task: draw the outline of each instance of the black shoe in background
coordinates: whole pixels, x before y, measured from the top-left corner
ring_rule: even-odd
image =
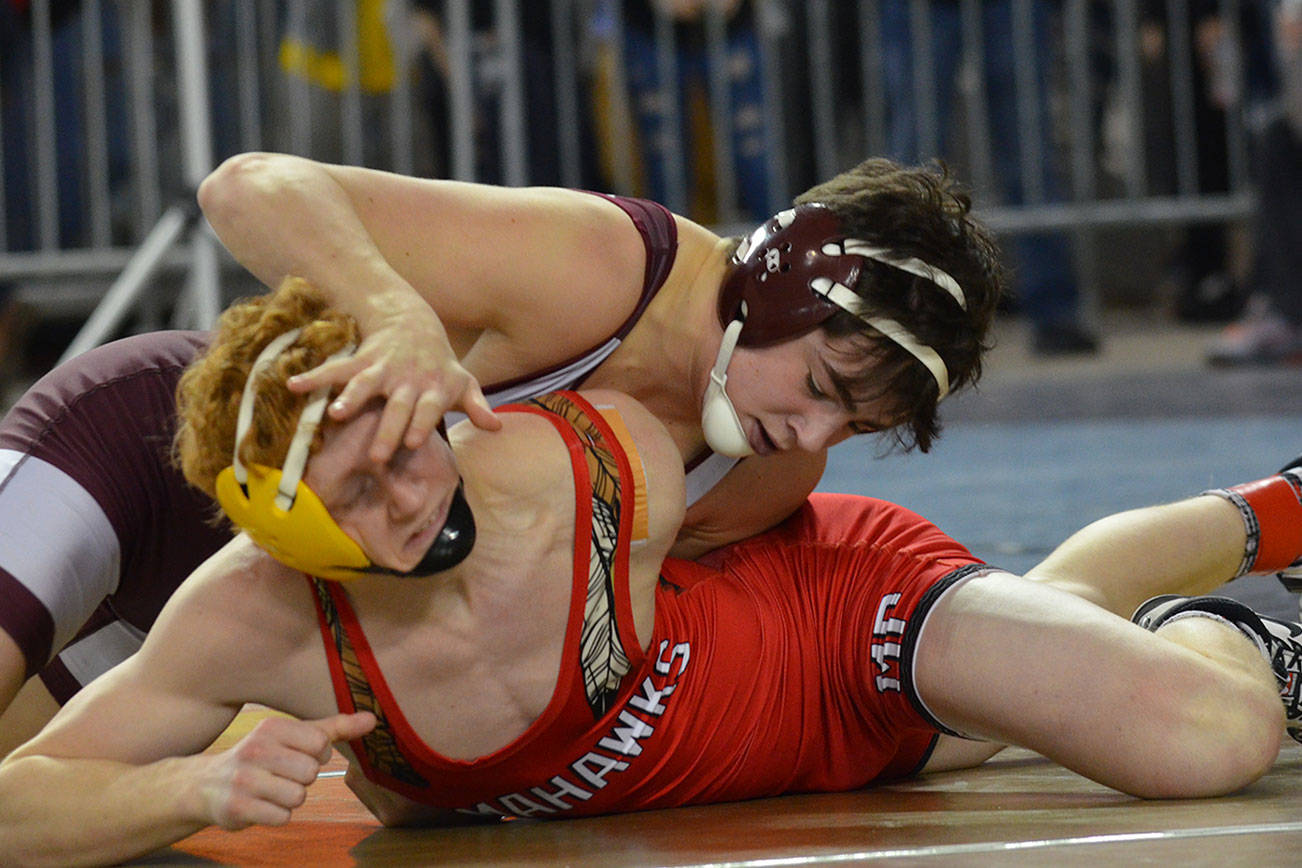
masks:
[[[1096,336],[1076,322],[1068,322],[1038,325],[1034,327],[1031,348],[1037,356],[1090,355],[1096,353],[1099,348],[1099,342]]]

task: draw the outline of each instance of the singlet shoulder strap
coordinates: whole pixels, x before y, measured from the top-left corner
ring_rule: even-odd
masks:
[[[612,354],[635,326],[664,283],[674,264],[678,244],[677,225],[673,214],[663,206],[650,201],[583,190],[618,205],[630,217],[643,240],[646,250],[646,260],[642,290],[634,308],[615,332],[600,344],[582,353],[531,373],[487,384],[481,384],[487,401],[494,407],[512,403],[528,401],[540,395],[558,390],[578,388],[596,368]],[[464,414],[454,411],[445,414],[445,422],[450,427],[465,418]]]
[[[576,593],[585,592],[582,631],[577,663],[580,669],[589,706],[597,719],[610,708],[620,691],[624,677],[641,662],[642,650],[634,629],[629,584],[629,558],[632,547],[646,542],[648,531],[645,474],[630,435],[614,407],[597,408],[575,392],[557,392],[520,404],[501,408],[508,412],[530,412],[548,419],[568,444],[574,469],[576,492],[576,520],[574,565]]]
[[[370,733],[350,743],[356,757],[369,776],[376,772],[412,787],[425,788],[430,783],[414,769],[400,750],[391,724],[383,706],[375,694],[362,662],[363,655],[373,662],[373,657],[350,604],[338,584],[309,577],[328,659],[338,707],[342,714],[368,710],[376,716],[377,724]]]
[[[665,206],[649,200],[602,193],[595,193],[621,208],[630,218],[641,235],[647,252],[642,293],[637,306],[613,337],[622,338],[630,332],[666,280],[675,262],[678,243],[677,223],[672,213]]]

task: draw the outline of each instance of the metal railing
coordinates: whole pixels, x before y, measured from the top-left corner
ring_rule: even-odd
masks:
[[[195,167],[244,150],[277,150],[403,172],[516,185],[560,183],[649,196],[725,231],[740,231],[808,186],[877,153],[918,160],[943,155],[974,186],[980,214],[1001,233],[1056,230],[1084,237],[1097,227],[1239,220],[1252,211],[1245,104],[1245,40],[1238,27],[1248,0],[1220,2],[1221,35],[1210,54],[1195,37],[1189,0],[1166,0],[1156,26],[1137,0],[930,0],[707,0],[695,21],[674,21],[630,0],[444,0],[435,4],[386,0],[82,0],[70,14],[52,0],[30,0],[28,16],[5,23],[0,151],[0,280],[110,282],[131,264],[175,203],[193,199]],[[170,269],[192,266],[193,252],[168,243],[154,264]],[[198,48],[186,48],[180,19],[187,4],[201,17]],[[1208,87],[1222,104],[1214,129],[1204,124]],[[1209,184],[1205,153],[1219,154],[1220,181]],[[195,79],[206,89],[211,110],[195,111]]]

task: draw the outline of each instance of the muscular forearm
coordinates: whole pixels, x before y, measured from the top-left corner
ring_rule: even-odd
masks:
[[[1027,574],[1027,578],[1047,582],[1089,600],[1123,617],[1129,617],[1142,601],[1161,593],[1205,594],[1232,579],[1243,558],[1246,540],[1242,518],[1229,502],[1219,497],[1203,496],[1168,505],[1128,511],[1099,520],[1076,533]]]
[[[140,766],[95,760],[69,760],[27,755],[0,765],[0,848],[7,864],[65,866],[111,864],[145,854],[185,837],[208,824],[196,782],[195,765],[204,761],[202,757],[175,758]]]
[[[286,275],[302,276],[324,293],[332,304],[355,316],[365,330],[380,319],[401,315],[414,306],[427,307],[417,293],[386,259],[361,219],[349,195],[327,166],[293,156],[272,154],[245,154],[229,159],[205,180],[199,191],[199,203],[214,230],[235,258],[268,286],[275,288]]]
[[[818,483],[826,463],[826,452],[813,453],[794,450],[762,458],[749,458],[737,465],[701,499],[689,508],[671,553],[672,557],[695,560],[727,544],[745,539],[769,529],[785,520],[800,508]]]

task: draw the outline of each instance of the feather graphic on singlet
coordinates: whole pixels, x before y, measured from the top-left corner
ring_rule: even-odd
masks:
[[[365,756],[371,767],[397,780],[414,787],[428,787],[430,783],[416,771],[407,760],[397,742],[386,714],[375,697],[357,654],[343,626],[338,610],[325,583],[318,579],[313,579],[314,588],[333,640],[355,711],[369,711],[377,717],[377,724],[373,730],[362,737]]]
[[[631,668],[619,638],[616,620],[612,579],[613,560],[618,534],[619,517],[612,504],[594,495],[592,514],[592,545],[580,656],[587,697],[595,716],[599,717],[609,709],[617,694],[623,677]]]
[[[591,519],[589,565],[583,624],[580,637],[579,660],[587,700],[595,718],[599,718],[612,707],[624,677],[632,668],[624,650],[618,628],[615,600],[616,566],[622,507],[622,492],[619,464],[603,432],[580,406],[563,394],[551,394],[534,399],[532,403],[565,419],[586,443],[583,452],[588,469],[591,494]]]

